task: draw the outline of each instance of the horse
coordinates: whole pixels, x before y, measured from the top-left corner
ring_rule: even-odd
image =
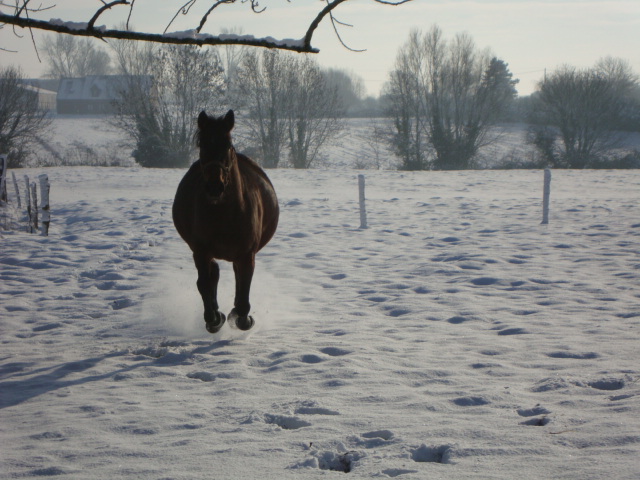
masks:
[[[229,324],[233,321],[239,329],[245,331],[251,329],[256,322],[249,314],[251,307],[249,299],[251,284],[255,266],[255,256],[272,238],[277,228],[279,216],[279,206],[274,187],[262,168],[255,162],[243,154],[237,153],[232,144],[231,133],[235,122],[234,111],[230,109],[226,115],[216,118],[203,111],[198,115],[196,137],[200,158],[192,164],[180,182],[176,192],[172,209],[173,222],[178,233],[191,249],[198,276],[197,287],[204,305],[204,318],[207,332],[218,333],[227,319],[219,310],[217,291],[220,273],[217,260],[224,260],[232,263],[235,276],[235,293],[234,306],[229,315]]]

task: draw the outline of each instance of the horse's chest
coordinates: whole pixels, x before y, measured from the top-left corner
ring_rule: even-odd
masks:
[[[201,240],[197,243],[205,244],[212,254],[217,258],[228,260],[232,260],[247,251],[252,250],[258,233],[258,229],[253,220],[253,216],[236,208],[223,208],[201,208],[196,217],[198,235]]]

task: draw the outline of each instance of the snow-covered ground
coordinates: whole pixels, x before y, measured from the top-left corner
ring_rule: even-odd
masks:
[[[170,212],[174,191],[184,171],[129,168],[68,167],[19,171],[34,176],[45,171],[50,177],[52,219],[49,237],[0,229],[0,478],[121,479],[248,479],[339,478],[346,473],[354,478],[451,479],[637,479],[640,472],[640,171],[553,171],[550,224],[541,226],[542,176],[540,171],[393,172],[366,171],[368,229],[360,229],[356,170],[269,171],[281,203],[281,223],[274,239],[259,255],[251,298],[257,327],[245,333],[226,326],[213,337],[205,331],[190,252],[174,230]],[[223,264],[220,297],[223,311],[232,307],[233,271]],[[18,216],[10,185],[11,204],[4,217]]]

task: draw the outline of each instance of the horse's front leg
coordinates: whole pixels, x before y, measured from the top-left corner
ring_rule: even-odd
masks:
[[[223,325],[226,319],[224,314],[220,312],[217,300],[217,289],[220,275],[219,266],[216,261],[203,254],[194,253],[194,259],[198,273],[197,286],[203,301],[204,309],[204,318],[207,330],[211,333],[215,333],[219,331]]]
[[[237,327],[242,330],[248,330],[254,326],[254,319],[249,314],[251,306],[249,301],[250,289],[255,266],[255,254],[251,253],[233,263],[236,283],[236,287],[234,304],[234,308],[230,315],[230,320],[234,319]]]

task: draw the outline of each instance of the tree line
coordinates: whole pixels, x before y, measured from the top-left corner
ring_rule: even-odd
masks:
[[[230,107],[243,112],[251,134],[250,153],[266,167],[311,168],[322,160],[322,147],[342,133],[345,114],[359,111],[389,118],[390,134],[384,136],[398,159],[398,168],[407,170],[476,168],[477,151],[498,140],[493,128],[498,122],[515,121],[530,124],[527,140],[539,152],[534,163],[520,163],[521,167],[590,168],[606,165],[640,167],[640,152],[613,161],[609,153],[616,144],[616,131],[625,130],[640,131],[640,83],[627,62],[610,57],[601,60],[592,68],[580,69],[565,65],[541,79],[533,96],[517,97],[517,83],[507,63],[486,49],[479,49],[469,34],[458,34],[448,40],[437,25],[426,31],[414,30],[401,48],[379,99],[366,98],[362,79],[353,73],[332,69],[322,69],[313,58],[286,52],[229,45],[214,48],[146,43],[129,40],[110,41],[111,53],[97,46],[93,40],[62,35],[52,36],[44,51],[47,61],[47,76],[56,78],[115,73],[125,78],[113,123],[132,141],[134,158],[140,165],[152,167],[182,167],[193,161],[194,149],[192,134],[194,120],[203,108],[213,114]],[[28,154],[29,146],[47,126],[47,118],[33,106],[33,95],[21,93],[0,96],[0,150],[9,152],[15,165]],[[0,70],[0,90],[16,88],[21,73],[11,67]]]
[[[599,60],[593,68],[580,69],[569,66],[562,66],[539,82],[535,93],[529,97],[517,98],[517,81],[509,70],[507,63],[485,50],[478,49],[469,34],[459,34],[450,40],[445,39],[440,28],[434,25],[428,32],[412,31],[407,43],[401,47],[383,94],[387,109],[394,123],[393,148],[400,161],[400,168],[408,170],[433,169],[465,169],[477,167],[475,159],[480,148],[497,141],[492,129],[498,122],[516,121],[530,124],[527,140],[538,151],[538,160],[518,165],[522,167],[591,168],[606,166],[624,166],[640,168],[640,151],[628,155],[621,159],[609,158],[620,131],[640,131],[640,86],[637,76],[625,60],[609,57]]]

